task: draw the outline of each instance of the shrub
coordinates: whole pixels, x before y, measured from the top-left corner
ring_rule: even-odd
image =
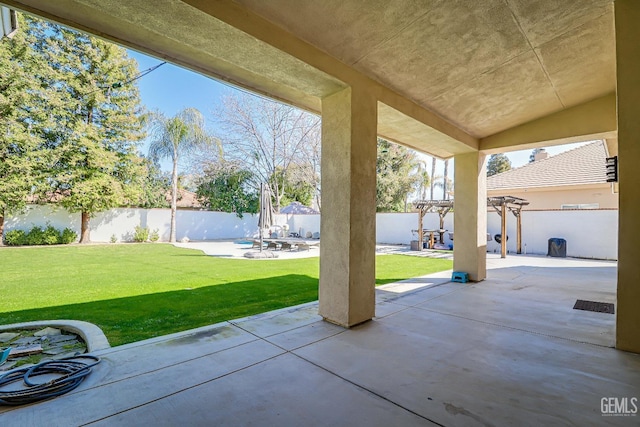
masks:
[[[47,226],[43,231],[41,237],[41,242],[36,244],[46,245],[50,245],[59,244],[61,240],[61,233],[51,225],[47,225]]]
[[[150,232],[149,239],[152,242],[157,242],[159,239],[159,231],[158,229],[154,229],[154,230]]]
[[[35,226],[26,234],[26,245],[42,245],[44,240],[44,235],[45,237],[44,231],[40,226]]]
[[[133,238],[134,242],[146,242],[149,238],[149,229],[145,227],[137,226],[136,226],[134,230]]]
[[[59,243],[64,244],[69,244],[75,242],[77,238],[77,233],[73,230],[69,228],[65,228],[60,235],[60,238]]]
[[[116,243],[117,241],[118,240],[116,235],[114,234],[112,234],[110,238],[110,242],[112,243]]]
[[[11,230],[5,234],[5,243],[10,246],[31,245],[45,245],[66,244],[74,242],[77,237],[77,233],[67,227],[61,232],[52,226],[48,225],[44,229],[39,226],[35,226],[27,232],[20,230]]]
[[[5,242],[7,245],[14,246],[26,245],[26,233],[22,230],[12,230],[5,233]]]

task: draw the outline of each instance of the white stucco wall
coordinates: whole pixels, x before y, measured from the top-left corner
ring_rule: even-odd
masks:
[[[115,235],[118,241],[130,241],[136,226],[147,227],[151,230],[158,230],[161,240],[168,241],[170,232],[170,209],[113,209],[96,214],[90,221],[91,240],[95,242],[109,242],[111,237]],[[237,238],[250,237],[257,232],[257,215],[244,215],[242,219],[233,214],[217,212],[178,210],[177,215],[177,239],[188,238],[192,240],[206,240],[226,238]],[[80,234],[80,213],[69,213],[65,210],[48,205],[30,205],[23,214],[9,218],[6,223],[6,231],[17,229],[28,230],[36,225],[43,226],[50,224],[59,229],[68,227]]]
[[[63,208],[52,205],[29,205],[22,214],[6,218],[5,223],[5,232],[14,229],[28,230],[35,226],[39,226],[43,227],[49,224],[58,229],[70,228],[80,234],[81,218],[80,213],[70,213]]]
[[[567,256],[604,259],[617,259],[617,234],[618,210],[555,210],[551,211],[523,211],[522,243],[527,253],[546,255],[549,238],[564,238],[567,242]],[[257,215],[248,214],[239,219],[235,214],[205,211],[179,210],[177,214],[177,239],[204,240],[249,238],[257,233]],[[109,242],[113,234],[120,241],[130,241],[135,227],[139,225],[159,232],[161,241],[169,240],[170,209],[114,209],[96,215],[90,222],[92,242]],[[71,214],[61,208],[46,205],[29,207],[24,214],[6,219],[6,230],[17,229],[27,230],[36,225],[44,226],[48,223],[59,229],[68,227],[80,233],[80,213]],[[376,242],[391,244],[408,244],[418,236],[410,231],[418,228],[418,213],[378,213],[376,224]],[[275,223],[279,225],[288,224],[290,232],[320,232],[320,215],[276,215]],[[516,252],[516,218],[508,212],[507,219],[508,251]],[[492,236],[500,232],[500,216],[494,211],[489,209],[487,230]],[[435,212],[425,215],[423,225],[425,229],[439,229],[439,217]],[[454,231],[454,215],[450,213],[445,218],[445,230]],[[486,245],[489,252],[499,252],[499,245],[493,239]],[[445,232],[444,244],[448,245],[453,243]]]
[[[578,257],[604,259],[617,259],[618,227],[618,210],[555,210],[553,211],[530,211],[522,213],[522,253],[547,255],[549,238],[564,238],[567,242],[567,255],[571,257]],[[507,217],[507,249],[511,252],[516,252],[516,218],[508,212]],[[501,222],[498,213],[488,211],[488,231],[493,236],[500,233]],[[488,252],[500,252],[500,245],[493,240],[487,243]]]
[[[176,235],[178,240],[186,237],[192,240],[208,240],[225,238],[227,239],[251,237],[258,231],[258,215],[246,214],[241,218],[234,214],[220,212],[202,211],[178,210],[176,220]],[[166,237],[162,239],[167,241],[169,237],[170,219],[170,214],[165,225]]]

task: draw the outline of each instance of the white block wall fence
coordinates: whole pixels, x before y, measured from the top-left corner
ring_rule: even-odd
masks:
[[[561,238],[567,241],[567,256],[572,257],[617,260],[618,234],[618,210],[568,210],[522,211],[522,253],[547,255],[549,238]],[[508,211],[507,216],[507,250],[513,254],[516,250],[516,217]],[[500,216],[494,211],[488,211],[488,231],[493,236],[500,233]],[[500,252],[500,245],[493,240],[488,242],[487,247],[489,252]]]
[[[554,210],[550,211],[522,211],[522,233],[523,253],[546,255],[549,238],[564,238],[567,242],[567,256],[575,257],[617,260],[617,240],[618,210]],[[208,211],[178,210],[177,215],[177,239],[204,240],[250,238],[257,233],[257,215],[246,214],[240,219],[235,214]],[[130,241],[135,227],[140,226],[158,231],[162,242],[169,239],[170,209],[113,209],[98,214],[90,220],[91,240],[95,242],[109,242],[114,234],[119,241]],[[68,227],[80,233],[80,213],[70,213],[62,208],[49,205],[31,205],[23,214],[7,219],[5,230],[19,229],[27,230],[35,225],[44,226],[50,224],[59,229]],[[376,242],[391,244],[408,244],[418,236],[411,231],[417,228],[418,213],[378,213],[376,224]],[[288,224],[290,232],[312,233],[320,231],[320,215],[281,215],[276,215],[276,223],[280,225]],[[516,253],[516,218],[508,212],[507,223],[508,251]],[[488,213],[488,232],[493,236],[500,233],[500,216],[491,209]],[[424,219],[424,229],[439,229],[439,216],[435,213],[428,213]],[[452,212],[445,217],[445,229],[455,232]],[[493,239],[487,243],[487,252],[499,252],[499,245]],[[444,242],[447,246],[454,243],[446,232]]]

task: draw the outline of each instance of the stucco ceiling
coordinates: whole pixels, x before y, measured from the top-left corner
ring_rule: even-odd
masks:
[[[439,114],[474,136],[483,137],[615,91],[615,55],[612,0],[421,0],[405,1],[369,0],[365,2],[354,0],[235,0],[241,4],[361,72]]]
[[[563,111],[581,111],[577,106],[615,92],[615,55],[612,0],[282,0],[160,0],[136,2],[121,0],[0,0],[5,4],[79,28],[207,74],[278,98],[311,110],[320,111],[322,98],[347,86],[364,82],[379,94],[379,131],[393,140],[444,157],[479,148],[480,139],[496,135]],[[509,133],[500,140],[510,141]]]

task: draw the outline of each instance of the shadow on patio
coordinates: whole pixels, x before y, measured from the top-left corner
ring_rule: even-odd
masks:
[[[54,400],[26,407],[0,409],[0,422],[4,425],[312,425],[595,425],[638,422],[636,417],[602,417],[600,404],[603,397],[637,397],[640,386],[640,356],[611,349],[614,342],[614,315],[573,310],[575,299],[615,302],[616,263],[514,256],[504,259],[488,256],[489,280],[476,284],[449,283],[443,274],[386,285],[378,289],[377,318],[349,331],[322,321],[317,314],[317,302],[114,348],[100,352],[103,361],[77,390]]]

